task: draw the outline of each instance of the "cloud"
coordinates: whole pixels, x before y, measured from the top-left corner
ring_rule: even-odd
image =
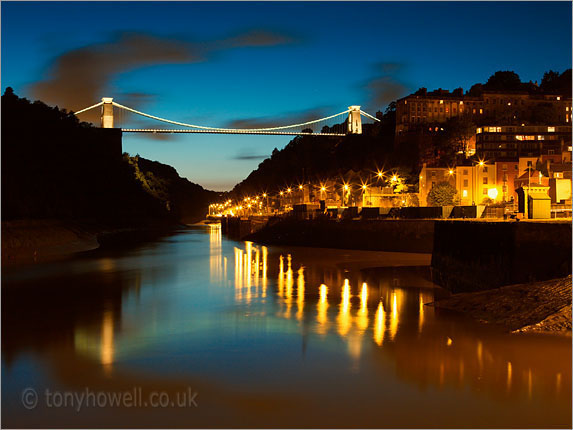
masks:
[[[264,30],[255,30],[220,39],[203,42],[194,42],[180,38],[172,38],[133,32],[116,33],[110,40],[71,50],[53,59],[45,79],[31,85],[31,95],[49,104],[72,110],[79,110],[97,102],[110,91],[113,80],[120,74],[148,66],[170,64],[188,64],[204,61],[216,51],[244,47],[261,47],[289,43],[293,41],[291,37]],[[133,104],[144,104],[154,96],[145,93],[133,92],[125,94],[124,103],[128,100]],[[81,118],[85,120],[98,121],[99,113],[91,112]]]
[[[77,110],[99,101],[109,87],[110,82],[117,75],[135,69],[155,64],[176,64],[196,62],[201,61],[203,57],[199,50],[190,43],[178,40],[137,33],[121,33],[110,41],[87,46],[69,51],[56,58],[51,65],[48,77],[32,86],[32,92],[34,96],[47,103],[54,104],[73,110]]]
[[[224,41],[222,45],[229,45],[226,47],[260,47],[273,46],[293,43],[296,40],[291,36],[263,30],[253,30],[243,34],[239,34]]]
[[[268,158],[268,154],[261,154],[257,153],[257,151],[252,148],[241,148],[237,154],[234,156],[230,158],[234,160],[244,161],[261,160],[267,158]]]
[[[268,128],[282,126],[292,124],[302,123],[322,118],[336,112],[323,107],[319,108],[315,108],[299,112],[289,112],[280,114],[273,118],[269,117],[257,118],[246,118],[234,120],[228,123],[225,127],[232,128]],[[320,123],[318,125],[313,124],[308,127],[311,128],[315,131],[321,131],[314,128],[321,127],[325,124]]]
[[[237,155],[231,158],[233,159],[243,161],[256,160],[260,160],[268,158],[268,154],[263,155],[251,154],[248,154],[244,155]]]
[[[381,109],[385,107],[391,102],[406,95],[409,91],[409,85],[403,81],[401,75],[405,67],[405,64],[394,62],[379,63],[375,67],[377,72],[375,77],[363,85],[370,95],[370,108],[375,109]]]

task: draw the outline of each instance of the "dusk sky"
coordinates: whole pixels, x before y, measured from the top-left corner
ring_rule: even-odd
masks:
[[[107,96],[124,105],[174,120],[218,127],[266,123],[287,124],[295,121],[342,112],[350,105],[361,105],[369,114],[384,109],[390,101],[406,95],[420,87],[452,89],[486,81],[496,70],[514,70],[525,81],[540,81],[546,70],[562,71],[571,67],[571,2],[391,2],[246,3],[122,2],[2,2],[2,90],[11,85],[18,95],[75,110],[92,105]],[[246,177],[276,147],[280,149],[292,138],[285,136],[187,135],[161,135],[165,138],[125,134],[124,151],[174,166],[180,175],[209,189],[227,190]],[[126,117],[123,125],[152,126],[152,122]]]

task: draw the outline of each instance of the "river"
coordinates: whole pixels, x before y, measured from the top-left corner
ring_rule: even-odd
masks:
[[[571,338],[533,334],[511,335],[424,304],[448,293],[430,282],[430,255],[303,248],[268,247],[226,239],[217,225],[187,228],[159,240],[132,247],[92,251],[65,260],[2,270],[2,427],[321,427],[432,428],[571,427]]]

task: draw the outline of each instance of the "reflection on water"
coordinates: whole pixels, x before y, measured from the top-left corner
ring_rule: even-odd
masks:
[[[217,225],[189,231],[120,255],[94,253],[92,257],[27,269],[27,281],[17,269],[3,276],[2,303],[2,407],[8,407],[8,424],[29,422],[17,399],[22,388],[41,380],[53,385],[79,389],[87,384],[107,383],[124,384],[134,372],[167,385],[167,380],[194,381],[199,378],[214,395],[204,401],[217,410],[218,421],[212,422],[212,409],[195,412],[197,421],[190,425],[185,415],[175,418],[166,411],[154,411],[157,421],[129,421],[141,426],[167,426],[161,417],[169,416],[174,426],[231,426],[239,415],[245,426],[410,427],[571,426],[571,345],[568,339],[529,335],[509,336],[425,305],[444,293],[428,280],[428,267],[403,266],[404,255],[347,251],[274,248],[247,242],[234,242],[223,238]],[[250,393],[258,399],[255,403],[235,404],[236,392]],[[333,412],[331,406],[342,389],[347,407]],[[96,414],[102,426],[115,423],[113,414]],[[94,422],[94,417],[78,414],[76,427]],[[51,418],[56,426],[69,425],[54,415],[42,415],[40,421]],[[438,413],[437,403],[452,409],[449,414]],[[378,421],[381,403],[384,408],[385,422]],[[210,404],[226,394],[231,401]],[[419,414],[407,413],[414,404]],[[357,419],[356,411],[366,411]]]

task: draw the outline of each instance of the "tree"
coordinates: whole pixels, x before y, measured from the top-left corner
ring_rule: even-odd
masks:
[[[537,103],[533,109],[531,109],[531,113],[529,119],[531,124],[539,124],[543,125],[550,124],[554,124],[563,122],[563,119],[561,119],[559,113],[556,109],[554,105],[550,103]]]
[[[512,71],[497,71],[491,76],[483,87],[484,89],[489,90],[517,90],[521,89],[522,85],[519,75]]]
[[[468,93],[468,95],[474,97],[478,97],[482,95],[483,89],[483,85],[480,83],[476,83],[478,84],[474,84],[470,89]]]
[[[459,117],[454,117],[447,121],[445,125],[446,136],[456,152],[462,151],[467,154],[470,141],[475,137],[476,130],[476,126],[469,116],[461,116]]]
[[[396,101],[393,101],[389,103],[385,111],[385,114],[394,113],[396,112]]]
[[[442,206],[453,205],[457,198],[457,191],[452,185],[447,182],[439,182],[433,186],[428,194],[427,199],[429,206]]]
[[[563,73],[559,74],[559,73],[551,70],[545,73],[542,79],[540,87],[543,92],[548,93],[554,93],[566,95],[571,95],[572,86],[571,81],[572,77],[571,73],[571,69],[566,69]]]
[[[560,74],[559,73],[552,70],[548,70],[550,71],[544,73],[540,86],[541,90],[549,92],[554,91],[555,87],[558,85],[559,79]]]

